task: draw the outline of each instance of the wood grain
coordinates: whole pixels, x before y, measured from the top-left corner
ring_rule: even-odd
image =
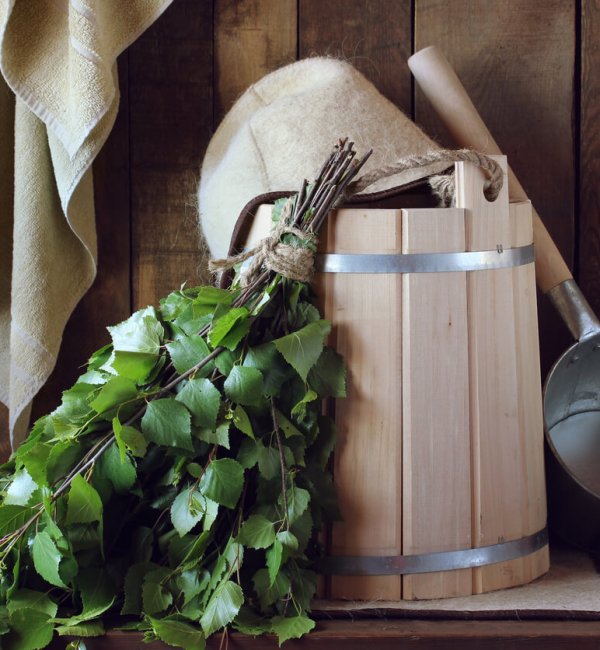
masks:
[[[314,277],[323,315],[332,322],[332,333],[329,341],[344,358],[347,370],[347,396],[335,404],[337,440],[334,462],[334,479],[343,521],[334,523],[331,533],[330,554],[367,556],[396,555],[402,553],[402,387],[401,374],[402,332],[401,303],[402,277],[398,275],[338,274],[321,273]],[[401,251],[402,218],[399,210],[340,209],[329,217],[321,238],[320,250],[324,252],[351,253],[388,253]],[[332,598],[400,600],[402,591],[401,576],[334,576],[328,579],[327,590]],[[245,246],[251,246],[267,234],[270,226],[270,206],[261,206],[248,232]]]
[[[524,0],[501,0],[490,5],[486,0],[456,0],[450,4],[436,0],[415,0],[415,50],[434,44],[445,53],[526,191],[558,245],[568,264],[572,267],[574,256],[574,209],[575,167],[572,119],[576,21],[575,3],[571,0],[550,0],[541,4]],[[539,302],[544,372],[568,345],[569,337],[565,327],[546,300]],[[416,119],[431,136],[437,137],[445,144],[451,144],[423,97],[416,92]]]
[[[519,427],[519,395],[517,391],[517,370],[513,278],[513,269],[508,268],[470,272],[467,279],[471,418],[471,442],[473,501],[472,520],[473,524],[472,541],[474,548],[521,538],[524,533],[523,510],[526,501],[525,476],[518,459],[521,451],[521,433]],[[512,241],[511,224],[508,203],[508,187],[504,185],[496,201],[491,204],[483,195],[484,175],[479,168],[460,162],[456,167],[457,206],[466,208],[467,251],[494,250],[499,246],[509,249]],[[524,584],[522,559],[518,559],[473,569],[473,594]],[[497,159],[506,171],[506,157]]]
[[[580,158],[579,231],[579,259],[578,266],[580,286],[595,312],[600,314],[600,185],[598,181],[600,177],[600,138],[598,132],[600,116],[600,5],[595,0],[584,0],[581,4],[581,38],[580,49],[581,55],[580,132],[579,136]]]
[[[300,640],[289,640],[284,647],[290,650],[316,650],[324,648],[335,650],[363,650],[367,647],[376,650],[400,650],[416,648],[420,650],[540,650],[571,650],[575,647],[579,650],[597,650],[600,639],[600,621],[553,621],[477,620],[455,621],[431,620],[351,620],[347,621],[319,621],[314,632]],[[110,632],[104,637],[85,639],[87,650],[142,650],[148,647],[154,650],[168,650],[170,646],[157,642],[147,647],[141,634],[128,632]],[[234,650],[275,650],[278,646],[274,636],[250,637],[233,632],[227,636],[228,647]],[[221,635],[217,633],[206,643],[209,650],[221,649]],[[60,639],[51,646],[49,650],[63,650],[66,640]]]
[[[446,273],[415,273],[402,275],[402,410],[403,414],[402,435],[403,482],[402,497],[402,548],[405,555],[471,548],[471,474],[469,408],[469,383],[466,272]],[[465,252],[465,215],[462,209],[419,209],[402,211],[402,253]],[[472,594],[472,570],[462,570],[403,576],[402,599],[442,598]]]
[[[214,0],[215,92],[215,127],[241,93],[267,73],[295,61],[297,56],[297,0]]]
[[[525,532],[521,505],[525,502],[525,477],[517,460],[521,451],[521,433],[519,427],[519,396],[517,392],[517,371],[513,276],[511,268],[468,274],[471,395],[473,407],[471,424],[473,487],[473,546],[484,546],[521,538]],[[468,250],[492,250],[499,245],[507,249],[512,243],[511,221],[508,206],[508,187],[504,187],[494,203],[488,203],[483,196],[483,173],[471,166],[459,164],[456,171],[458,188],[457,205],[469,208],[467,222]],[[481,567],[473,571],[473,592],[478,593],[520,585],[525,581],[523,559]],[[506,158],[501,163],[506,171]]]
[[[347,60],[368,78],[383,94],[408,115],[412,115],[411,81],[406,62],[411,53],[412,31],[411,0],[345,0],[341,2],[324,2],[320,0],[299,0],[299,58],[317,55],[333,56]]]
[[[353,555],[366,556],[399,555],[402,551],[401,533],[402,515],[402,458],[401,301],[402,277],[398,274],[336,274],[324,274],[321,283],[325,317],[332,321],[333,344],[345,360],[347,371],[347,397],[336,402],[335,414],[337,441],[334,457],[334,478],[343,520],[333,524],[330,554],[334,556]],[[352,253],[401,253],[401,212],[396,210],[374,211],[351,209],[339,211],[328,219],[326,232],[321,236],[323,252]],[[401,596],[401,576],[333,576],[331,580],[330,596],[336,599],[399,600]]]
[[[515,338],[517,366],[517,376],[519,448],[516,459],[524,479],[522,501],[519,509],[523,516],[523,535],[533,534],[545,527],[547,520],[547,510],[544,467],[544,425],[542,399],[542,385],[540,371],[539,338],[537,318],[535,283],[535,271],[533,263],[513,268],[513,285]],[[532,207],[529,201],[509,204],[513,247],[530,245],[533,240]],[[528,582],[546,573],[550,564],[548,544],[534,553],[522,559],[522,581]]]
[[[198,234],[195,197],[201,159],[211,133],[213,120],[212,67],[212,3],[189,0],[179,0],[170,6],[157,22],[130,48],[130,97],[132,258],[132,294],[134,308],[157,303],[159,299],[185,282],[193,286],[208,278]]]

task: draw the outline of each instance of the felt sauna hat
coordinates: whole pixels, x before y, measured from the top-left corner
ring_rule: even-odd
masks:
[[[245,91],[225,117],[211,140],[202,165],[198,199],[201,227],[212,256],[221,257],[227,254],[235,224],[244,206],[256,196],[276,191],[296,191],[304,177],[316,173],[338,138],[346,137],[355,142],[355,148],[360,154],[373,147],[374,152],[364,169],[365,173],[392,163],[399,158],[409,155],[419,155],[438,147],[419,128],[396,107],[379,93],[367,79],[348,63],[340,60],[315,57],[294,63],[269,74]],[[370,187],[369,192],[381,191],[419,179],[448,167],[448,162],[436,162],[426,168],[410,169],[380,181]]]

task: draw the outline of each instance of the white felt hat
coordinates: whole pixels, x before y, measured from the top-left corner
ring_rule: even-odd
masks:
[[[424,153],[438,146],[396,107],[379,93],[371,83],[347,62],[329,58],[309,58],[282,68],[266,76],[245,91],[225,117],[211,140],[203,162],[198,197],[201,227],[212,256],[221,257],[227,254],[234,225],[243,207],[257,195],[276,191],[297,190],[303,178],[312,179],[340,137],[347,137],[354,142],[358,155],[373,147],[374,151],[364,172],[386,165],[404,156]],[[410,170],[381,181],[368,191],[383,190],[422,177],[424,170]],[[448,164],[431,165],[430,173],[439,171]]]

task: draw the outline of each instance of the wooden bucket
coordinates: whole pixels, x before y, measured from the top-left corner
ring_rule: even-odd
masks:
[[[332,599],[387,600],[439,598],[478,593],[525,584],[549,569],[543,455],[543,421],[530,203],[509,204],[506,185],[493,203],[484,198],[482,170],[467,163],[456,164],[456,209],[340,209],[330,217],[320,244],[324,269],[358,264],[359,272],[321,272],[316,281],[325,317],[332,321],[332,342],[348,365],[348,396],[336,402],[335,415],[338,439],[333,473],[344,521],[333,524],[323,569],[329,575],[325,594]],[[411,272],[380,272],[385,264],[411,268]],[[254,224],[250,238],[254,239],[264,226]]]

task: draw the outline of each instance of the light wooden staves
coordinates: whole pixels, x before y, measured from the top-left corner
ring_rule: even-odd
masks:
[[[467,290],[468,298],[469,365],[471,412],[471,451],[473,507],[473,547],[486,546],[520,538],[543,527],[543,519],[535,530],[528,531],[528,512],[531,500],[541,503],[544,493],[542,447],[543,438],[538,348],[537,342],[530,348],[538,324],[526,302],[533,304],[534,284],[530,284],[528,296],[523,297],[523,269],[518,268],[469,272]],[[456,203],[465,209],[468,250],[492,250],[512,247],[517,239],[515,234],[516,216],[511,219],[506,183],[494,203],[484,197],[484,174],[471,165],[459,163],[456,167]],[[522,584],[532,579],[532,560],[529,556],[473,570],[473,593],[479,593]],[[528,473],[537,479],[534,493],[530,493]],[[519,242],[529,238],[520,226]],[[505,157],[497,157],[506,171]],[[535,441],[527,443],[527,437],[535,435]],[[534,418],[536,431],[531,431]],[[530,460],[526,452],[535,454]]]
[[[466,272],[412,273],[403,275],[402,341],[403,345],[402,390],[403,433],[402,444],[403,470],[402,515],[403,523],[403,551],[404,555],[462,549],[471,546],[471,482],[470,459],[468,346]],[[402,210],[403,253],[461,252],[465,250],[465,234],[464,211],[458,209]],[[403,599],[435,598],[471,594],[472,585],[471,568],[462,570],[403,576]]]
[[[324,316],[332,322],[331,344],[344,356],[348,371],[348,396],[334,404],[338,440],[335,451],[334,477],[344,521],[334,524],[325,539],[331,556],[387,556],[423,554],[480,547],[516,540],[542,530],[546,514],[543,457],[543,427],[534,268],[532,264],[491,270],[399,274],[317,273],[314,282]],[[500,250],[529,245],[532,240],[532,216],[529,202],[509,205],[505,187],[494,203],[484,198],[484,173],[467,163],[456,165],[457,209],[339,209],[331,215],[321,235],[320,252],[343,253],[425,253]],[[482,567],[409,575],[330,576],[324,592],[331,599],[392,601],[465,595],[525,584],[548,570],[548,545],[533,554]],[[269,232],[270,208],[262,206],[252,224],[246,244],[252,245]]]
[[[396,555],[402,552],[401,530],[402,490],[402,390],[401,375],[402,333],[401,309],[402,275],[323,274],[320,284],[325,317],[331,319],[333,327],[333,344],[346,361],[348,372],[347,398],[336,402],[335,415],[337,434],[334,474],[343,521],[333,524],[330,552],[334,555]],[[323,252],[354,253],[401,253],[401,212],[396,210],[378,210],[375,219],[371,210],[346,210],[331,216],[321,239]],[[331,578],[330,597],[392,600],[401,599],[401,576],[353,576]]]

